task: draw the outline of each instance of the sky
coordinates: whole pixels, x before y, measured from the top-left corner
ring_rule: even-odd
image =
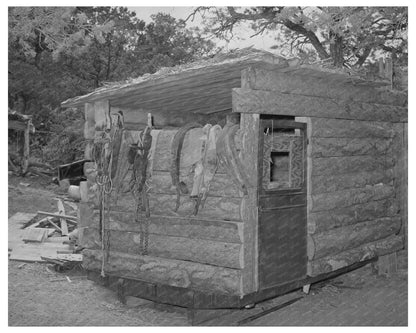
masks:
[[[234,30],[234,38],[229,42],[228,42],[214,38],[213,40],[218,46],[222,46],[227,50],[238,48],[243,48],[251,46],[260,49],[271,51],[270,46],[275,45],[274,39],[272,34],[264,34],[250,38],[250,36],[255,33],[247,26],[241,26]],[[180,19],[186,19],[193,11],[194,7],[172,7],[167,6],[163,7],[127,7],[132,11],[136,11],[137,17],[147,22],[151,21],[150,15],[162,12],[169,14],[174,17]],[[193,23],[190,19],[187,23],[188,26],[201,26],[202,21],[201,16],[196,14]]]

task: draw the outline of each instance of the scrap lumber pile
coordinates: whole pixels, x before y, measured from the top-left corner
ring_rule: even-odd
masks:
[[[18,213],[12,216],[9,220],[9,259],[13,260],[31,262],[47,262],[55,264],[55,268],[64,269],[69,269],[82,263],[82,254],[76,253],[81,250],[78,245],[77,238],[78,233],[77,224],[77,216],[66,214],[64,203],[59,198],[57,204],[58,212],[50,212],[38,211],[37,214]]]

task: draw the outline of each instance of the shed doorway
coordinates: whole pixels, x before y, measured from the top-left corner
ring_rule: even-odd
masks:
[[[306,151],[306,124],[276,117],[263,117],[260,122],[259,159],[259,229],[258,233],[259,277],[259,286],[260,290],[283,284],[306,277],[307,263],[307,226]]]

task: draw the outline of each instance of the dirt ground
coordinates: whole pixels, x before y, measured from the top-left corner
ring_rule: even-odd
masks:
[[[51,265],[43,263],[25,263],[14,261],[9,261],[8,272],[8,312],[9,326],[149,326],[158,325],[171,326],[187,324],[187,314],[183,309],[158,305],[152,302],[143,301],[139,304],[123,305],[117,299],[115,293],[86,279],[84,270],[78,270],[61,273],[55,272]],[[66,191],[61,190],[58,186],[38,177],[28,177],[24,178],[9,176],[8,203],[8,217],[18,212],[35,213],[39,210],[50,211],[56,211],[56,202],[53,198],[65,196]]]
[[[127,305],[121,304],[113,292],[86,279],[85,272],[81,269],[59,273],[54,271],[51,265],[43,263],[25,263],[9,260],[8,271],[8,326],[188,326],[187,310],[177,307],[157,304],[152,302],[138,299],[129,299]],[[322,284],[313,285],[309,295],[304,295],[300,290],[259,304],[252,310],[227,310],[201,311],[196,313],[194,324],[222,326],[237,325],[239,320],[286,301],[295,297],[304,296],[300,301],[288,307],[249,323],[249,325],[271,326],[336,325],[407,325],[407,255],[400,255],[399,273],[389,278],[377,276],[370,265]],[[58,186],[37,178],[22,178],[9,176],[8,217],[18,212],[34,213],[39,210],[56,211],[56,198],[66,195]]]

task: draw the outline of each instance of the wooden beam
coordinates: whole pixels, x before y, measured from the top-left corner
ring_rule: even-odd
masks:
[[[334,254],[315,260],[308,262],[308,275],[313,276],[318,276],[322,274],[331,274],[332,271],[341,269],[350,265],[355,265],[360,263],[361,261],[395,252],[403,248],[403,240],[401,236],[394,235],[369,243],[364,244],[354,248],[335,254]]]
[[[67,236],[68,234],[68,228],[67,223],[65,218],[61,217],[60,218],[61,230],[62,236]],[[57,202],[57,203],[59,215],[65,215],[65,208],[62,201],[59,198]]]
[[[232,94],[233,112],[246,113],[253,113],[283,115],[305,117],[312,117],[378,121],[395,122],[407,122],[407,108],[403,107],[369,103],[340,101],[334,99],[268,91],[239,88],[234,88]]]
[[[311,137],[328,138],[349,138],[353,139],[358,138],[391,138],[395,135],[394,124],[387,122],[370,121],[352,120],[320,118],[319,118],[310,118],[311,122]]]
[[[191,261],[197,263],[208,264],[222,267],[235,268],[239,269],[243,265],[240,261],[240,254],[242,251],[242,245],[237,243],[230,243],[222,241],[199,239],[193,237],[173,236],[169,236],[150,233],[148,237],[148,254],[155,257],[169,259],[173,259]],[[141,254],[140,247],[140,232],[112,230],[107,230],[110,236],[109,245],[112,251],[137,255]],[[83,242],[80,246],[90,249],[101,249],[100,241],[101,243],[100,228],[86,228],[83,230]]]
[[[356,84],[354,79],[348,78],[341,80],[339,75],[332,75],[328,73],[315,71],[310,73],[292,72],[285,73],[281,70],[267,70],[253,66],[244,70],[242,74],[250,83],[248,88],[256,90],[264,90],[295,94],[329,98],[339,100],[353,101],[379,104],[394,105],[405,107],[407,106],[407,93],[375,88],[371,82],[360,84]]]
[[[95,134],[96,136],[99,131],[103,131],[111,126],[111,121],[109,121],[110,117],[110,105],[108,100],[101,100],[103,101],[98,101],[94,103],[94,114],[95,130]]]
[[[241,152],[242,164],[244,168],[243,172],[250,178],[251,183],[247,185],[248,195],[243,197],[241,205],[241,217],[244,224],[243,236],[244,242],[244,254],[243,252],[244,267],[242,271],[242,293],[247,294],[258,290],[258,239],[257,235],[258,223],[258,208],[257,203],[258,185],[258,166],[260,119],[259,114],[241,114],[240,127],[244,135],[242,142]]]
[[[106,274],[126,277],[154,283],[163,283],[173,286],[193,289],[208,290],[222,293],[240,295],[240,270],[180,260],[167,259],[150,256],[134,255],[111,251],[108,257],[109,262],[105,267]],[[83,267],[88,270],[101,270],[102,260],[102,250],[95,250],[85,249],[83,252]]]
[[[317,138],[313,137],[310,141],[312,157],[335,157],[357,155],[370,155],[375,156],[380,155],[384,155],[389,148],[392,142],[391,138],[340,138],[332,137],[334,138]]]
[[[84,127],[84,138],[89,140],[94,139],[95,129],[95,114],[94,105],[90,103],[86,103],[84,109],[85,120]]]
[[[346,156],[332,157],[312,158],[312,177],[319,176],[340,175],[358,172],[373,171],[384,171],[394,166],[394,161],[391,157],[384,154],[378,155],[366,155]]]
[[[317,234],[309,235],[314,241],[308,244],[308,256],[309,260],[322,258],[327,256],[334,255],[341,252],[361,246],[367,243],[373,242],[387,237],[396,234],[401,225],[401,217],[397,215],[393,217],[386,217],[369,221],[357,223],[349,226],[344,226],[326,231]]]
[[[201,218],[192,216],[188,217],[157,215],[150,216],[149,230],[149,234],[159,235],[160,236],[185,237],[195,239],[208,240],[220,242],[240,244],[243,242],[242,236],[243,228],[243,223],[239,222]],[[115,211],[111,210],[109,214],[109,219],[106,227],[111,230],[138,233],[140,230],[140,225],[135,222],[135,211]],[[81,203],[79,208],[81,217],[80,228],[90,227],[95,228],[99,228],[99,211],[95,210],[86,203]]]
[[[311,194],[317,194],[333,192],[356,188],[363,188],[367,186],[373,186],[379,184],[388,184],[393,181],[393,169],[385,169],[383,168],[378,170],[377,169],[368,171],[353,171],[341,174],[332,174],[314,175],[311,179]]]
[[[391,198],[395,195],[395,190],[393,186],[383,184],[383,185],[368,186],[361,188],[356,188],[334,192],[311,195],[311,212],[325,211],[329,211],[337,208],[346,207],[367,202]]]

